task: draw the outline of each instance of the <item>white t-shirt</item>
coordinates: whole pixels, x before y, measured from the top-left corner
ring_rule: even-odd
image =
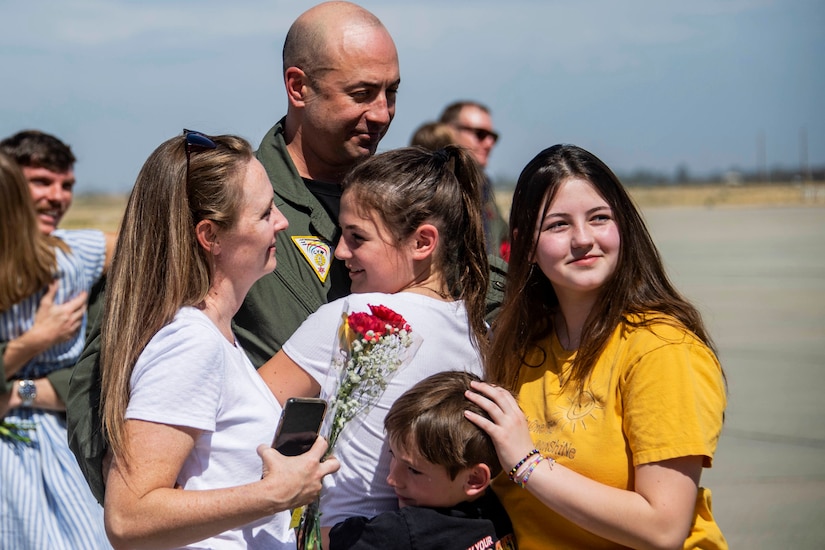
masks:
[[[445,302],[414,293],[402,292],[395,294],[368,293],[351,295],[322,306],[305,321],[283,346],[284,352],[324,387],[328,388],[335,378],[328,375],[334,351],[337,347],[337,330],[345,308],[350,312],[370,312],[368,305],[383,305],[403,316],[415,334],[422,338],[420,346],[411,361],[397,372],[380,398],[365,417],[358,416],[350,421],[340,435],[333,454],[340,460],[341,467],[338,472],[324,478],[324,488],[321,499],[321,526],[331,526],[352,516],[373,517],[383,512],[397,509],[397,499],[393,490],[386,482],[390,459],[388,447],[385,443],[383,421],[393,402],[417,382],[435,373],[450,370],[460,370],[482,375],[481,359],[471,341],[466,309],[463,302]]]
[[[203,431],[179,473],[177,483],[186,490],[199,490],[225,488],[250,483],[261,479],[261,461],[256,451],[258,444],[271,444],[281,411],[281,407],[240,347],[231,345],[208,318],[196,308],[184,307],[178,311],[173,321],[155,334],[139,357],[131,377],[131,395],[125,418],[190,427]],[[295,548],[294,533],[289,527],[290,516],[288,512],[281,512],[192,545],[186,548]]]

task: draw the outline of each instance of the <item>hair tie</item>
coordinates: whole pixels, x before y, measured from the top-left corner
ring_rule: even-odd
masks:
[[[446,164],[451,158],[450,153],[444,148],[440,148],[433,152],[435,158],[439,160],[442,164]]]

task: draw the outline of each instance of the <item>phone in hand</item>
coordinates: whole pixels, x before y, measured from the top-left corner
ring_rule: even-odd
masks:
[[[317,398],[302,398],[294,397],[287,400],[281,415],[272,446],[282,454],[286,456],[296,456],[304,453],[312,447],[318,435],[327,407],[327,401]]]

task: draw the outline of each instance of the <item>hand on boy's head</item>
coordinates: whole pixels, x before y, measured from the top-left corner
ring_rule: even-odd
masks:
[[[525,416],[513,394],[505,388],[491,385],[487,383],[472,381],[471,385],[472,389],[464,393],[466,397],[485,411],[490,418],[486,418],[469,410],[464,413],[466,418],[488,433],[494,444],[502,467],[506,470],[512,465],[517,463],[522,457],[534,447]]]

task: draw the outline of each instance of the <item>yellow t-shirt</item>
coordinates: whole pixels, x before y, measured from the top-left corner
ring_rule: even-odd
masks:
[[[554,335],[525,362],[539,367],[521,366],[517,388],[520,404],[526,415],[534,442],[541,452],[574,471],[607,485],[628,490],[634,489],[634,466],[685,456],[704,456],[704,467],[710,467],[721,430],[726,394],[721,367],[712,351],[692,334],[659,316],[661,320],[640,329],[622,322],[614,331],[581,396],[576,396],[574,383],[560,393],[561,377],[568,372],[575,353],[564,350]],[[617,548],[621,546],[589,533],[553,512],[528,492],[508,480],[505,474],[497,477],[493,486],[511,517],[519,550],[577,548]],[[694,524],[684,548],[728,548],[724,538],[713,519],[710,508],[710,491],[700,488],[696,503]]]

